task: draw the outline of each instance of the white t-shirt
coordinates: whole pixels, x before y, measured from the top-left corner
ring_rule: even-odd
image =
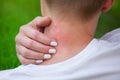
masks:
[[[117,29],[107,34],[100,39],[93,39],[88,45],[85,49],[75,56],[63,62],[58,63],[50,65],[43,65],[39,66],[31,64],[29,65],[22,65],[14,69],[5,71],[1,71],[0,74],[0,80],[120,80],[120,29]]]

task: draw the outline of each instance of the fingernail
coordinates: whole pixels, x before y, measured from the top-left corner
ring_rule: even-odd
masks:
[[[56,53],[56,49],[49,49],[49,53]]]
[[[51,55],[49,54],[45,54],[44,57],[44,59],[50,59],[51,57]]]
[[[38,64],[42,63],[44,61],[42,60],[36,60],[35,62]]]
[[[57,42],[53,41],[49,44],[52,46],[57,46],[58,45]]]

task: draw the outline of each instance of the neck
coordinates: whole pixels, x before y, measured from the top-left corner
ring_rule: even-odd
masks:
[[[80,51],[84,49],[93,38],[96,27],[97,22],[97,18],[90,20],[92,21],[86,22],[82,22],[71,17],[72,18],[66,19],[68,18],[64,19],[66,18],[61,19],[56,17],[51,17],[52,21],[52,22],[45,30],[44,34],[53,39],[57,41],[58,42],[58,46],[56,47],[57,51],[57,53],[53,55],[52,59],[48,60],[46,60],[42,63],[45,64],[51,64],[63,61],[68,59],[74,56],[80,52]]]

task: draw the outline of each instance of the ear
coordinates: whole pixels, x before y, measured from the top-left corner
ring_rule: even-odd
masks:
[[[106,0],[106,2],[102,9],[102,12],[106,12],[110,10],[114,2],[114,0]]]

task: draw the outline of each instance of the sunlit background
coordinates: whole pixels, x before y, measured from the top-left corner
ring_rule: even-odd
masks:
[[[0,70],[13,68],[19,65],[20,65],[20,63],[17,58],[16,54],[15,45],[15,37],[19,31],[19,27],[22,25],[27,23],[33,19],[34,17],[39,16],[41,15],[40,8],[40,1],[38,0],[0,0]],[[95,37],[99,38],[107,32],[119,27],[120,25],[120,0],[116,0],[116,1],[112,9],[107,13],[102,15],[100,19],[97,31]]]

